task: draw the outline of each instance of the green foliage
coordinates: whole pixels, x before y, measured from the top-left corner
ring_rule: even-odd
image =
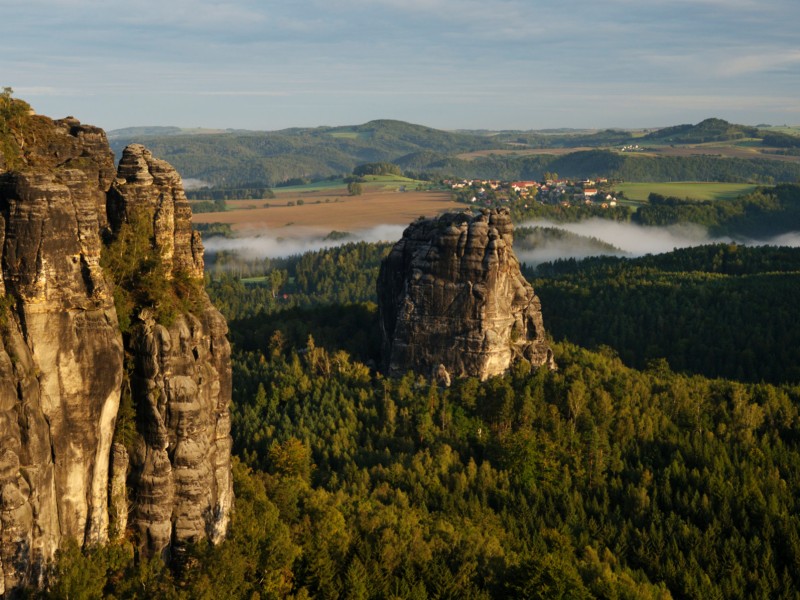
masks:
[[[274,470],[266,487],[303,552],[293,566],[295,589],[306,587],[312,595],[332,596],[348,592],[380,597],[399,592],[460,597],[619,597],[623,598],[734,597],[788,593],[795,585],[784,540],[798,532],[795,495],[799,390],[678,376],[660,364],[647,371],[630,371],[611,353],[598,354],[565,344],[557,347],[558,372],[514,370],[511,374],[484,382],[460,379],[448,390],[438,390],[410,375],[397,380],[385,380],[343,354],[308,345],[302,351],[246,352],[237,361],[233,434],[240,452],[253,467]],[[309,482],[293,468],[272,469],[277,447],[297,448],[301,466],[308,448],[315,466]]]
[[[316,180],[348,173],[361,164],[372,162],[388,162],[397,157],[424,150],[446,153],[457,153],[499,146],[487,136],[465,133],[452,133],[397,121],[381,120],[349,128],[292,129],[272,132],[245,132],[192,135],[153,135],[149,132],[133,132],[112,139],[112,149],[118,154],[130,142],[144,143],[154,154],[167,160],[186,177],[195,177],[225,188],[247,188],[279,185],[291,181],[298,182]]]
[[[137,437],[136,426],[136,411],[130,385],[130,373],[124,370],[119,408],[117,414],[113,442],[123,444],[130,454],[133,450],[133,446]]]
[[[20,141],[22,131],[25,127],[31,107],[26,102],[13,98],[13,91],[11,87],[3,87],[0,97],[0,170],[11,170],[21,167],[23,163]]]
[[[104,247],[101,257],[101,266],[114,284],[114,299],[121,330],[124,334],[129,331],[134,315],[143,308],[152,309],[158,322],[164,325],[170,325],[179,313],[196,312],[201,308],[202,282],[183,271],[168,273],[159,250],[155,247],[152,216],[145,211],[136,211],[131,213],[113,238]]]
[[[663,196],[658,194],[650,194],[648,205],[640,207],[633,217],[634,221],[647,226],[660,226],[687,223],[693,223],[706,226],[713,235],[731,235],[757,237],[765,237],[789,231],[797,231],[800,227],[800,184],[783,184],[770,188],[759,188],[754,192],[729,201],[696,201]]]
[[[403,173],[401,168],[395,164],[387,162],[379,162],[375,163],[369,163],[360,165],[353,169],[353,174],[357,176],[376,175],[402,175]]]
[[[56,553],[56,559],[49,576],[49,585],[43,596],[51,599],[90,600],[108,598],[107,586],[126,577],[132,584],[133,562],[133,549],[128,542],[113,542],[103,546],[81,549],[76,541],[70,538],[65,540],[62,546]],[[135,597],[121,595],[117,597]]]
[[[190,203],[191,208],[193,213],[223,212],[228,209],[224,199],[219,200],[210,201],[208,200],[194,201]]]
[[[352,181],[347,184],[347,191],[350,196],[357,196],[363,194],[363,186],[360,182]]]
[[[800,282],[800,250],[792,248],[748,247],[731,244],[719,244],[678,250],[666,254],[632,259],[604,257],[578,261],[571,259],[541,265],[529,273],[541,301],[545,325],[555,339],[568,339],[587,347],[610,346],[630,365],[643,369],[649,360],[664,357],[675,370],[749,381],[787,382],[800,380],[800,327],[794,318],[796,290]]]
[[[374,305],[356,303],[373,292],[378,263],[387,245],[352,244],[283,261],[222,262],[261,280],[250,283],[216,273],[209,287],[228,316],[234,344],[232,425],[236,503],[228,539],[215,548],[203,543],[191,550],[187,568],[174,576],[158,561],[118,560],[113,567],[94,551],[65,553],[62,589],[85,590],[86,596],[193,598],[387,598],[713,598],[792,597],[800,585],[800,390],[796,378],[781,386],[672,372],[661,350],[670,348],[672,330],[687,337],[705,321],[743,332],[729,346],[722,332],[705,330],[706,341],[692,356],[730,362],[749,351],[772,357],[773,348],[760,349],[751,324],[772,310],[785,331],[791,331],[799,256],[797,250],[716,245],[634,260],[606,259],[545,265],[537,282],[549,330],[557,329],[555,311],[578,321],[585,337],[623,328],[616,314],[638,320],[629,326],[637,337],[659,350],[649,354],[626,338],[648,361],[635,371],[608,345],[592,352],[563,341],[554,345],[559,371],[536,370],[523,363],[490,380],[460,379],[444,390],[411,373],[389,380],[369,367],[378,360],[378,345],[370,341],[378,329]],[[783,369],[800,361],[776,354],[773,362]],[[774,339],[772,343],[800,347],[800,342]],[[659,324],[659,313],[676,320]]]
[[[609,151],[635,141],[630,132],[610,130],[595,132],[445,132],[398,121],[380,120],[354,127],[305,129],[301,128],[272,132],[233,132],[197,135],[135,131],[112,139],[112,149],[118,154],[126,144],[134,141],[146,144],[157,155],[166,159],[187,177],[195,177],[230,190],[262,187],[321,180],[351,172],[361,165],[387,165],[431,179],[449,177],[505,179],[541,179],[546,172],[558,172],[564,177],[579,178],[600,176],[631,181],[719,181],[765,183],[797,181],[800,177],[800,164],[782,160],[722,158],[711,156],[645,156]],[[713,140],[735,140],[760,135],[757,130],[716,119],[710,119],[696,125],[686,125],[663,129],[644,139],[653,143],[694,143]],[[557,155],[480,154],[466,158],[460,155],[476,151],[520,149],[520,144],[532,148],[568,148],[589,147],[593,150]]]
[[[352,242],[332,248],[283,259],[246,260],[235,254],[222,252],[207,258],[206,266],[211,278],[209,293],[213,301],[228,319],[241,319],[285,309],[335,304],[376,302],[376,282],[381,260],[389,251],[391,244],[381,243]],[[308,338],[306,333],[298,340],[302,343]]]
[[[800,148],[800,138],[799,136],[778,132],[772,132],[764,135],[762,139],[762,144],[765,146],[769,146],[783,148]]]
[[[231,224],[214,222],[215,223],[193,223],[193,227],[196,231],[200,232],[204,239],[205,239],[215,236],[229,238],[233,237],[233,232]]]
[[[224,201],[229,200],[254,199],[261,199],[274,198],[275,194],[270,188],[264,187],[243,187],[241,188],[204,188],[186,191],[187,198],[191,200],[209,200],[215,203],[222,202],[224,207]]]
[[[484,382],[460,379],[444,391],[412,375],[388,381],[360,361],[377,361],[377,348],[343,352],[360,330],[374,328],[355,306],[311,306],[304,310],[284,310],[231,322],[235,344],[233,433],[236,451],[254,469],[264,469],[266,489],[300,552],[291,569],[294,592],[325,596],[366,596],[702,598],[788,595],[796,586],[793,564],[800,527],[793,488],[799,463],[800,389],[676,375],[663,360],[649,361],[644,372],[628,369],[609,347],[593,353],[565,343],[557,345],[558,373],[515,368],[510,374]],[[709,299],[753,303],[753,293],[721,292],[712,285],[729,274],[732,285],[743,285],[751,275],[766,304],[719,311],[721,323],[733,315],[763,315],[769,303],[791,302],[793,282],[766,292],[763,278],[793,272],[799,259],[791,249],[711,246],[629,261],[596,258],[594,271],[584,274],[579,262],[548,266],[551,278],[573,275],[575,292],[597,278],[580,310],[545,299],[545,280],[536,283],[545,309],[559,307],[566,319],[583,311],[597,316],[579,323],[585,333],[599,332],[612,314],[639,314],[643,306],[627,309],[624,285],[601,292],[615,272],[653,292],[645,301],[655,314],[666,289],[683,290],[691,280],[708,287]],[[336,282],[335,272],[347,273],[369,254],[324,252],[308,254],[308,274],[333,269],[316,281]],[[666,329],[634,325],[638,338],[667,347]],[[723,344],[706,345],[696,354],[732,361]],[[688,277],[667,288],[648,282],[648,272],[667,281],[685,272]],[[731,346],[738,353],[755,343],[745,326],[742,342]],[[708,307],[708,301],[687,299],[676,306]],[[629,275],[615,264],[638,267]],[[698,327],[690,321],[676,336]],[[781,358],[763,363],[798,364]]]
[[[588,248],[599,254],[623,254],[622,250],[597,238],[573,233],[560,228],[536,226],[524,226],[515,228],[514,237],[514,249],[517,253],[521,250],[533,250],[539,247],[555,243],[562,245],[566,248],[570,246]]]
[[[709,118],[695,125],[681,125],[663,128],[644,136],[642,140],[650,142],[656,141],[662,143],[696,144],[710,142],[737,140],[747,138],[758,137],[760,133],[757,128],[733,124],[719,118]]]

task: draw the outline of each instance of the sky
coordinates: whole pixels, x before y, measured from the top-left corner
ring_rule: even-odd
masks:
[[[40,113],[56,118],[70,115],[107,129],[154,125],[265,130],[357,124],[380,118],[397,119],[443,129],[641,128],[698,122],[712,116],[743,124],[800,125],[800,0],[305,0],[136,0],[0,0],[0,86],[9,86]]]

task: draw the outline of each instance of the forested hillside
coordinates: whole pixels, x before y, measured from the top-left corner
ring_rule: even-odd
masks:
[[[556,339],[566,339],[589,348],[607,345],[614,349],[627,365],[643,368],[653,360],[665,359],[674,370],[747,381],[800,382],[800,326],[795,316],[800,295],[800,249],[765,247],[756,248],[724,244],[679,250],[666,254],[635,259],[595,258],[581,261],[567,260],[542,265],[528,274],[542,300],[545,322]]]
[[[800,163],[764,159],[724,158],[706,155],[688,156],[654,156],[627,154],[598,149],[573,152],[559,156],[544,154],[529,156],[514,156],[492,155],[467,160],[450,157],[427,157],[431,162],[422,161],[418,156],[393,161],[407,169],[417,172],[426,172],[444,176],[513,179],[542,179],[544,172],[557,172],[560,176],[570,178],[605,177],[630,181],[654,182],[677,181],[708,181],[770,183],[779,182],[796,182],[800,177]]]
[[[760,137],[761,133],[756,127],[749,127],[733,124],[721,119],[709,118],[695,125],[687,124],[663,128],[645,135],[643,139],[647,141],[658,141],[664,143],[675,143],[696,144],[709,142],[728,141],[750,138]]]
[[[154,154],[169,161],[186,177],[198,178],[212,185],[228,187],[273,186],[290,179],[309,178],[317,180],[349,173],[359,164],[374,162],[389,162],[398,157],[421,151],[450,154],[501,147],[487,136],[447,132],[392,120],[379,120],[353,127],[293,129],[270,132],[228,132],[215,134],[155,135],[133,133],[112,138],[112,148],[116,151],[132,141],[144,142]]]
[[[141,128],[112,132],[112,147],[117,153],[126,144],[134,141],[146,144],[156,155],[169,161],[186,177],[202,180],[212,186],[230,188],[274,186],[290,180],[320,180],[349,173],[359,164],[375,162],[393,162],[412,174],[432,178],[541,179],[546,171],[570,178],[603,177],[633,181],[718,181],[763,183],[796,182],[800,177],[800,163],[756,154],[754,158],[738,158],[709,155],[657,156],[618,152],[622,146],[635,143],[684,144],[714,141],[735,141],[751,135],[761,137],[760,131],[716,119],[709,119],[696,125],[684,125],[659,130],[642,137],[634,137],[631,132],[612,130],[581,133],[544,134],[540,132],[449,132],[392,120],[378,120],[355,126],[341,127],[298,128],[269,132],[234,131],[193,133],[176,132],[174,128]],[[564,154],[525,154],[526,149],[595,148]],[[483,150],[479,155],[463,155]]]
[[[297,598],[794,598],[800,583],[800,423],[797,373],[781,386],[674,373],[664,360],[650,359],[643,370],[634,370],[607,345],[591,352],[566,341],[554,344],[559,371],[532,371],[524,364],[485,382],[464,378],[445,390],[411,374],[391,381],[370,367],[377,359],[375,304],[359,302],[374,283],[375,267],[386,247],[354,244],[285,261],[239,264],[228,258],[228,270],[249,269],[246,280],[216,273],[209,290],[228,317],[234,343],[234,417],[236,510],[229,539],[218,547],[198,546],[183,568],[171,573],[158,559],[136,564],[125,544],[87,552],[67,549],[61,554],[54,596],[188,598],[250,597]],[[766,303],[785,319],[797,285],[769,286],[793,275],[799,258],[795,250],[708,247],[639,260],[556,264],[536,281],[549,329],[559,338],[557,313],[581,318],[580,327],[599,336],[605,326],[604,291],[634,319],[633,304],[649,319],[670,314],[668,306],[641,306],[674,288],[674,302],[698,318],[681,326],[685,335],[705,319],[714,324],[730,295],[739,309],[730,328],[769,327]],[[678,321],[636,331],[661,357],[670,347],[668,333],[682,325]],[[724,341],[711,337],[693,357],[731,355]],[[755,366],[799,364],[769,350],[756,357]],[[742,336],[735,351],[757,350],[755,336]],[[689,280],[697,282],[688,300],[678,294]],[[747,282],[761,277],[757,298]],[[568,304],[575,296],[587,300],[579,309]],[[564,297],[548,299],[548,285]],[[730,289],[714,288],[719,281],[729,281]],[[611,289],[615,276],[625,283]]]
[[[648,226],[661,226],[691,223],[705,226],[713,236],[742,236],[760,239],[764,239],[777,234],[800,230],[800,184],[785,184],[759,190],[730,201],[697,201],[650,194],[648,205],[640,206],[632,218],[635,222]]]

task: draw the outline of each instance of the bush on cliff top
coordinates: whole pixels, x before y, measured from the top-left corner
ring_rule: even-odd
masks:
[[[145,211],[132,211],[115,235],[106,245],[101,257],[101,265],[114,284],[114,300],[121,331],[125,334],[130,330],[133,316],[145,307],[153,310],[157,323],[169,326],[179,314],[200,311],[202,307],[199,299],[203,296],[202,281],[196,280],[190,274],[180,271],[169,273],[158,248],[155,248],[152,216]]]
[[[21,160],[21,151],[14,132],[20,129],[29,114],[30,106],[26,102],[13,98],[13,89],[5,86],[0,94],[0,170],[9,170],[19,167]]]

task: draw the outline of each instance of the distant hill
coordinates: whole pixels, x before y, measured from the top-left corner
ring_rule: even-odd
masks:
[[[780,132],[769,132],[764,134],[762,141],[762,145],[783,148],[794,148],[792,149],[800,148],[800,136],[792,135]]]
[[[109,133],[112,147],[118,157],[126,144],[133,142],[145,143],[157,156],[171,162],[185,178],[198,179],[215,187],[234,188],[275,186],[290,180],[320,180],[349,174],[359,164],[389,161],[410,172],[438,177],[477,177],[507,179],[540,179],[547,170],[568,177],[603,176],[638,181],[673,181],[694,180],[768,183],[797,180],[800,176],[800,162],[757,154],[752,158],[722,158],[718,156],[658,156],[619,152],[621,147],[630,144],[693,144],[711,141],[732,141],[761,135],[759,130],[718,119],[707,119],[696,125],[680,125],[646,133],[612,129],[599,131],[573,130],[524,131],[445,131],[395,120],[382,119],[351,126],[283,129],[278,131],[218,131],[203,129],[186,130],[175,127],[147,127],[116,130]],[[467,160],[460,155],[483,151]],[[575,152],[563,154],[567,148],[585,148]]]
[[[644,136],[642,140],[650,142],[685,144],[692,144],[709,142],[732,141],[747,138],[760,137],[759,130],[754,127],[732,124],[724,120],[716,118],[708,118],[695,125],[687,124],[663,128]]]
[[[139,127],[131,127],[107,131],[107,136],[109,140],[126,139],[136,138],[144,136],[159,136],[180,135],[183,131],[181,128],[168,126],[143,126]]]
[[[432,152],[446,155],[505,147],[488,136],[448,132],[394,120],[376,120],[361,125],[346,127],[299,128],[268,132],[228,132],[217,134],[177,134],[171,129],[166,135],[131,130],[129,135],[112,134],[112,148],[118,156],[127,143],[138,142],[146,144],[154,154],[172,163],[183,175],[226,186],[259,184],[274,185],[293,178],[307,178],[318,179],[350,173],[355,166],[369,162],[391,162],[399,157],[419,152]]]

